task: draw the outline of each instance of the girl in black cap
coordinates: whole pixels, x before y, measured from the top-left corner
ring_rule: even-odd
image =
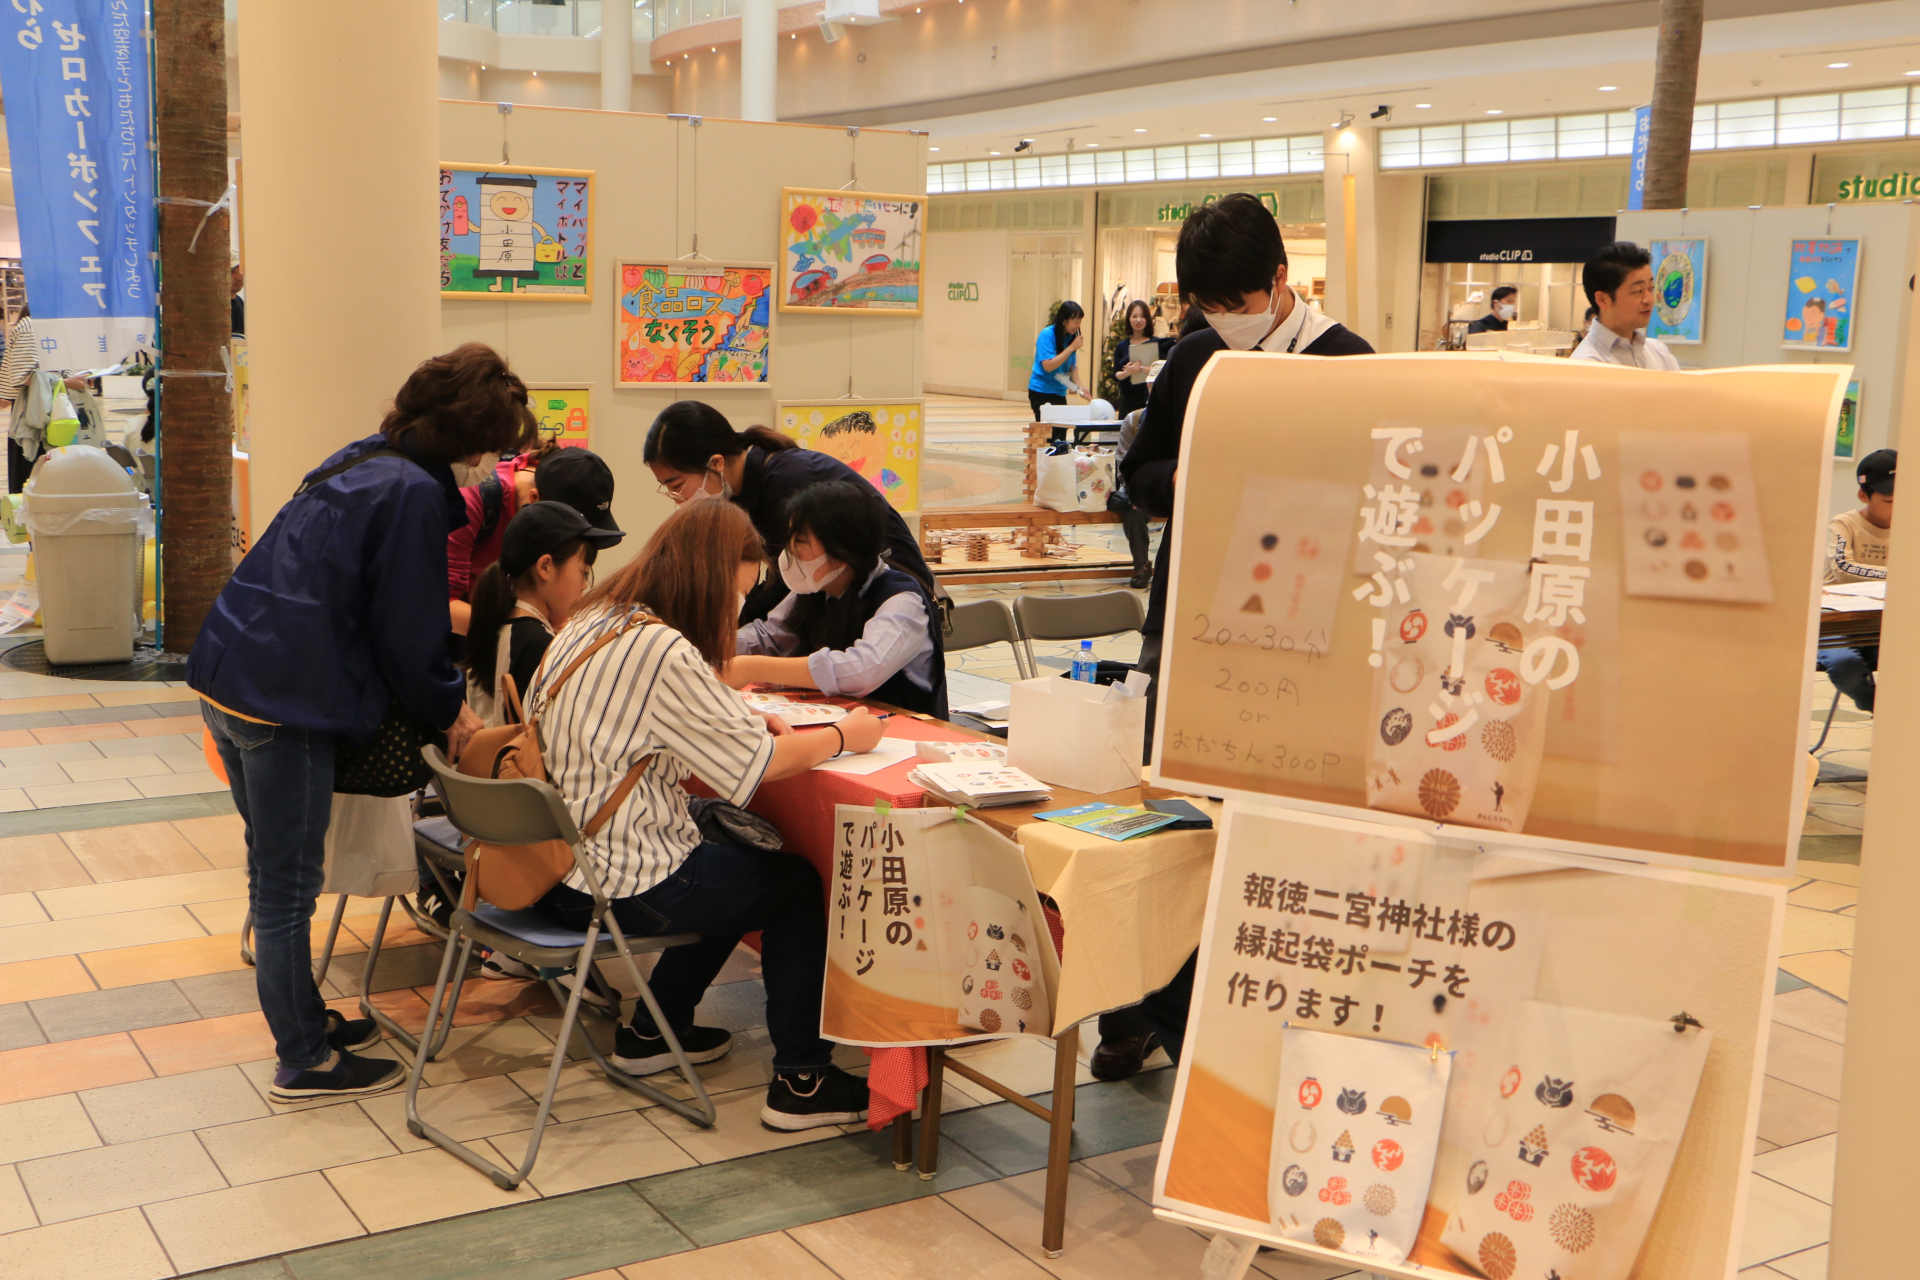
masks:
[[[591,570],[600,548],[617,543],[625,534],[595,526],[572,506],[556,501],[538,501],[521,508],[506,528],[499,559],[485,569],[473,591],[472,611],[465,652],[469,703],[490,728],[508,722],[503,677],[511,676],[517,693],[526,691],[554,634],[566,621],[579,597],[591,586]]]

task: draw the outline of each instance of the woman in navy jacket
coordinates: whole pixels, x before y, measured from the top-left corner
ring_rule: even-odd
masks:
[[[348,445],[310,475],[235,570],[201,627],[187,670],[246,827],[259,999],[280,1059],[271,1092],[280,1100],[377,1092],[405,1078],[399,1064],[354,1055],[380,1038],[372,1020],[348,1021],[325,1007],[312,977],[308,930],[321,887],[337,745],[368,742],[395,701],[428,725],[446,728],[454,755],[480,721],[465,705],[463,679],[446,653],[449,618],[444,601],[448,534],[467,518],[459,486],[492,471],[499,454],[524,450],[536,435],[524,384],[491,347],[472,342],[421,364],[402,386],[378,433]]]

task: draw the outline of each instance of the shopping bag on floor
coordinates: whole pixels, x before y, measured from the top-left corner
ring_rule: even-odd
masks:
[[[383,897],[411,893],[417,888],[418,878],[412,828],[411,797],[379,797],[335,792],[325,844],[325,877],[322,892],[328,894],[344,893],[365,897]]]

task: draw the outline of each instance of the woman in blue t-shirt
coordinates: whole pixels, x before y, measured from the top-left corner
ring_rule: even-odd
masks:
[[[1074,391],[1086,399],[1089,394],[1076,375],[1077,353],[1083,344],[1082,326],[1084,313],[1080,305],[1067,299],[1058,305],[1051,323],[1038,334],[1028,391],[1034,421],[1040,421],[1043,405],[1065,406],[1067,391]],[[1064,428],[1055,428],[1055,439],[1064,438]]]

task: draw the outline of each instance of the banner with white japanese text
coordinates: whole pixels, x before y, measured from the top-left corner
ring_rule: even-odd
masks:
[[[829,891],[829,932],[821,1034],[832,1041],[876,1047],[958,1043],[1020,1035],[1050,1037],[1059,981],[1058,960],[1048,923],[1020,846],[951,807],[897,809],[841,805],[836,807],[835,859]]]
[[[156,308],[154,250],[154,161],[150,146],[152,114],[145,8],[135,0],[15,0],[0,22],[0,74],[19,223],[23,264],[41,368],[73,371],[106,367],[154,340]]]
[[[1851,374],[1848,365],[1806,365],[1669,373],[1529,356],[1435,353],[1342,358],[1222,353],[1196,382],[1182,443],[1154,768],[1158,784],[1432,831],[1487,846],[1784,874],[1792,865],[1804,812],[1807,735],[1833,428]]]
[[[1606,1279],[1727,1276],[1736,1257],[1765,1064],[1774,970],[1786,906],[1783,883],[1654,867],[1603,869],[1532,855],[1496,853],[1427,833],[1229,800],[1221,824],[1185,1040],[1152,1198],[1164,1217],[1377,1274]],[[1453,1055],[1442,1108],[1403,1072],[1397,1080],[1361,1046],[1289,1062],[1289,1032],[1413,1048],[1411,1062]],[[1432,1160],[1431,1176],[1406,1177],[1417,1152]]]

